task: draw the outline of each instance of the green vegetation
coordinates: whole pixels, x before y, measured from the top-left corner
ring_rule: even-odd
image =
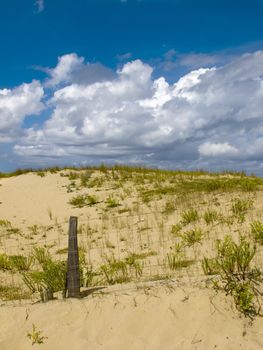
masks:
[[[249,178],[245,177],[229,178],[207,179],[197,179],[195,178],[201,175],[197,175],[193,172],[192,177],[189,171],[189,179],[181,179],[177,177],[179,173],[174,172],[173,177],[171,173],[165,174],[164,172],[162,176],[166,175],[165,180],[170,180],[171,185],[166,185],[156,179],[155,185],[153,189],[148,189],[141,191],[141,197],[144,202],[149,202],[155,197],[161,198],[165,195],[184,194],[198,193],[227,192],[233,192],[237,191],[246,192],[253,192],[259,189],[259,187],[263,185],[263,179],[255,178],[253,177]],[[214,174],[208,174],[211,176],[217,176]]]
[[[57,262],[50,260],[42,264],[42,271],[34,271],[23,273],[23,280],[26,285],[30,290],[33,293],[39,292],[41,297],[42,301],[45,301],[53,298],[53,293],[60,291],[62,291],[65,296],[66,267],[66,262]]]
[[[212,224],[216,221],[219,220],[220,216],[217,211],[208,209],[204,214],[204,219],[207,225]]]
[[[81,173],[80,178],[80,182],[82,187],[88,187],[89,183],[90,180],[93,172],[91,170],[87,170],[83,173]]]
[[[176,209],[176,207],[175,202],[171,201],[166,201],[164,210],[163,211],[164,214],[169,214],[173,213]]]
[[[233,202],[231,209],[234,216],[237,217],[240,222],[244,222],[245,218],[245,215],[250,208],[252,207],[253,203],[253,201],[249,199],[235,199]]]
[[[10,270],[12,269],[8,256],[5,254],[0,254],[0,270],[5,271]]]
[[[85,209],[73,211],[79,214],[78,236],[81,243],[79,255],[81,286],[87,287],[146,280],[174,278],[190,278],[194,274],[204,279],[203,273],[208,276],[207,281],[213,281],[214,286],[232,296],[238,310],[247,316],[252,317],[259,313],[259,302],[261,294],[261,273],[254,265],[260,259],[261,249],[258,244],[263,245],[263,223],[260,216],[260,196],[263,189],[263,179],[241,173],[226,172],[222,173],[209,173],[202,170],[193,171],[150,169],[139,167],[116,166],[110,167],[102,165],[98,167],[68,168],[61,173],[64,190],[74,194],[68,203],[76,208]],[[53,298],[54,293],[61,291],[65,297],[65,284],[67,265],[67,223],[64,217],[59,224],[49,208],[45,216],[50,219],[50,226],[32,225],[21,231],[4,218],[0,222],[0,271],[6,278],[6,285],[0,287],[0,298],[5,300],[29,296],[40,297],[44,301]],[[235,237],[246,235],[251,241],[242,239],[237,243],[230,237],[217,242],[218,238],[229,232]],[[41,169],[33,172],[39,176],[45,176],[50,172],[62,171],[57,168],[53,170]],[[15,277],[26,290],[15,286],[13,292],[8,282]],[[255,220],[251,222],[251,235],[248,234],[248,215]],[[91,211],[85,208],[91,206],[96,206]],[[209,252],[209,257],[203,257],[204,252]],[[12,248],[17,244],[21,251]],[[104,258],[110,254],[111,258]],[[17,175],[25,173],[21,171]]]
[[[226,236],[223,241],[218,241],[217,252],[217,257],[213,260],[209,260],[207,259],[203,261],[203,268],[205,273],[210,274],[217,272],[219,273],[221,278],[220,281],[215,283],[216,288],[224,290],[227,294],[233,296],[237,309],[245,315],[252,318],[261,312],[258,297],[261,293],[258,287],[262,280],[262,272],[251,264],[256,252],[256,247],[241,237],[239,244],[234,242],[231,236]]]
[[[5,254],[0,254],[0,270],[5,271],[9,270],[10,271],[15,271],[20,272],[27,271],[29,270],[31,266],[33,261],[33,257],[31,256],[27,257],[20,255],[11,255],[9,256]]]
[[[32,330],[31,332],[27,332],[27,336],[32,342],[32,346],[36,344],[43,344],[45,339],[47,339],[47,337],[42,335],[42,331],[36,329],[38,328],[36,327],[34,323],[32,326]]]
[[[11,222],[7,220],[0,219],[0,236],[3,236],[8,237],[12,235],[17,235],[17,234],[21,235],[21,233],[20,229],[17,228],[12,226]]]
[[[201,243],[202,239],[203,239],[204,235],[201,229],[199,228],[194,228],[194,229],[187,231],[181,234],[181,237],[183,242],[185,246],[191,247],[193,245],[197,243]]]
[[[35,173],[38,175],[39,171],[40,173],[45,172],[49,172],[52,174],[59,172],[63,168],[55,167],[50,167],[52,168],[34,169],[30,168],[26,169],[18,169],[13,172],[7,173],[1,173],[0,171],[0,178],[5,178],[14,177],[22,175],[29,173]]]
[[[113,257],[106,259],[107,263],[102,265],[101,266],[101,270],[108,284],[124,283],[130,281],[132,277],[137,278],[142,275],[143,267],[141,263],[137,261],[136,256],[131,255],[124,260],[117,260]]]
[[[260,221],[255,221],[251,223],[251,232],[255,241],[262,245],[263,243],[263,223]]]
[[[41,177],[45,177],[46,173],[42,171],[37,171],[36,174]]]
[[[204,257],[204,259],[202,261],[202,265],[203,271],[205,275],[214,275],[219,274],[220,271],[217,260],[214,258],[208,258]]]
[[[18,300],[29,299],[31,295],[29,292],[23,290],[20,286],[8,285],[4,285],[4,286],[0,284],[0,299],[4,301],[11,301]]]
[[[11,268],[19,272],[27,271],[30,269],[33,262],[33,257],[31,256],[25,257],[27,256],[17,255],[12,255],[8,257]]]
[[[171,252],[167,254],[167,259],[170,270],[175,270],[183,268],[186,268],[194,263],[194,261],[193,260],[189,260],[185,258],[185,253],[181,250],[183,249],[183,245],[179,243],[177,244],[175,244],[174,247],[171,248]]]
[[[49,249],[47,249],[43,247],[35,247],[34,246],[32,255],[35,260],[35,261],[39,263],[39,265],[43,266],[51,260],[51,256],[48,250]]]
[[[187,210],[182,213],[182,224],[185,225],[189,224],[190,223],[196,222],[199,218],[199,216],[197,210],[193,209],[189,209],[191,210]]]
[[[97,198],[93,196],[87,195],[79,195],[74,197],[68,202],[73,206],[78,208],[82,208],[85,206],[92,206],[98,203]]]
[[[106,200],[106,204],[108,208],[114,208],[121,205],[119,203],[115,198],[111,197],[108,197]]]
[[[181,231],[183,227],[180,223],[178,223],[171,226],[171,233],[174,235],[178,235]]]

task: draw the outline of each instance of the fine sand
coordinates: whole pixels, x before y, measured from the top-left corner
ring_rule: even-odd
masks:
[[[262,349],[263,345],[262,319],[256,319],[251,326],[247,320],[240,318],[225,299],[208,291],[190,288],[180,289],[174,284],[174,291],[165,287],[153,288],[117,293],[113,292],[107,295],[94,295],[81,300],[55,301],[44,304],[19,307],[1,307],[0,319],[1,323],[0,332],[0,350],[25,350],[31,348],[30,341],[25,335],[32,330],[32,324],[42,331],[42,335],[47,337],[42,345],[34,345],[33,348],[67,350],[102,349],[117,350],[130,349],[139,350],[143,349],[150,350],[164,349],[168,350],[181,349],[214,349],[229,350],[240,349],[249,350]]]
[[[203,244],[185,251],[186,257],[196,260],[196,264],[173,274],[170,278],[164,280],[163,276],[167,274],[168,268],[165,259],[170,248],[177,238],[169,238],[171,225],[176,224],[188,203],[180,202],[181,207],[172,214],[163,214],[165,199],[158,198],[151,205],[141,204],[138,208],[134,187],[130,183],[131,190],[116,188],[110,183],[88,189],[77,188],[69,190],[69,179],[57,173],[40,177],[33,173],[4,179],[0,179],[0,220],[9,222],[22,232],[0,237],[0,253],[15,254],[26,254],[35,245],[46,244],[57,259],[56,251],[67,247],[67,237],[68,217],[73,215],[78,217],[85,233],[81,233],[79,239],[85,247],[87,261],[96,267],[102,263],[105,250],[121,259],[131,252],[148,254],[144,264],[144,271],[141,280],[110,286],[83,288],[81,299],[70,299],[62,300],[58,294],[58,299],[43,304],[36,298],[25,301],[12,301],[0,300],[0,350],[29,350],[33,341],[26,334],[32,334],[33,324],[43,337],[43,344],[34,344],[33,348],[56,350],[107,350],[125,350],[225,349],[233,350],[238,349],[254,350],[263,348],[263,319],[259,316],[252,320],[241,315],[236,309],[231,296],[225,296],[223,292],[213,290],[208,278],[201,271],[200,259],[205,254],[210,254],[214,248],[213,237],[217,239],[231,232],[236,236],[242,229],[248,233],[249,221],[259,217],[262,211],[260,193],[253,194],[254,208],[243,223],[221,223],[208,230],[204,222],[200,221],[199,225],[207,234]],[[198,207],[202,212],[213,205],[224,215],[230,207],[232,193],[205,200],[200,196]],[[68,202],[74,195],[85,193],[97,197],[98,205],[75,209]],[[122,202],[120,206],[109,210],[106,205],[107,198],[112,195]],[[22,282],[20,278],[0,272],[0,286],[8,278],[16,285]],[[150,215],[142,215],[147,211],[152,211]],[[155,272],[151,267],[158,265]],[[125,213],[126,207],[131,210]],[[111,220],[115,216],[120,219]]]

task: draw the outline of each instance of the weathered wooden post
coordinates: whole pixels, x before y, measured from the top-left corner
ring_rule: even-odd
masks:
[[[80,283],[79,260],[78,248],[77,233],[77,217],[71,216],[69,220],[69,228],[68,251],[68,255],[67,278],[67,283],[68,297],[75,298],[79,298],[80,296]]]

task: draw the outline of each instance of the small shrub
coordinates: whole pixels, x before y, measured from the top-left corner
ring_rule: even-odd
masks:
[[[11,270],[12,270],[12,266],[8,257],[6,254],[0,254],[0,270],[4,271]]]
[[[71,171],[68,176],[68,178],[70,181],[75,180],[76,180],[80,177],[79,173],[75,172],[73,172]]]
[[[90,180],[88,184],[88,187],[91,188],[95,187],[99,188],[102,187],[105,181],[105,179],[104,178],[100,176],[101,177],[96,177]]]
[[[122,208],[124,209],[119,209],[118,212],[118,214],[122,214],[128,212],[130,212],[132,210],[128,208]]]
[[[75,207],[80,208],[81,208],[87,205],[86,200],[87,200],[87,196],[85,195],[79,195],[74,197],[69,201],[69,205],[70,204]]]
[[[43,281],[46,285],[52,292],[63,291],[64,291],[65,287],[66,276],[67,268],[67,264],[63,261],[50,261],[44,265],[43,270],[43,278],[42,276]]]
[[[244,200],[240,199],[235,199],[233,202],[231,209],[234,216],[237,217],[240,222],[244,222],[245,218],[245,215],[250,208],[252,207],[253,203],[253,201],[249,199]]]
[[[54,292],[62,291],[65,296],[66,277],[66,273],[67,269],[66,263],[62,261],[57,262],[50,260],[42,265],[43,269],[42,271],[35,271],[23,273],[23,280],[26,285],[31,291],[32,293],[39,292],[41,297],[42,301],[46,301],[46,296],[48,293],[48,299],[52,299]]]
[[[94,196],[92,196],[88,195],[87,198],[87,204],[88,206],[92,206],[98,203],[98,201],[96,197]]]
[[[13,234],[17,235],[17,234],[21,235],[21,230],[17,228],[13,227],[11,227],[6,230],[7,235],[11,235]]]
[[[204,219],[207,225],[213,223],[218,220],[219,216],[220,215],[216,212],[218,211],[212,210],[207,210],[204,214]]]
[[[205,275],[213,275],[218,274],[220,270],[219,269],[219,265],[218,267],[217,260],[214,258],[208,258],[204,257],[204,259],[202,261],[202,267]]]
[[[173,213],[176,209],[175,203],[171,201],[168,201],[165,203],[165,207],[163,211],[164,214],[168,214]]]
[[[80,268],[80,282],[82,287],[90,287],[92,286],[92,282],[94,278],[97,274],[93,269],[92,266],[87,267],[86,265]]]
[[[66,185],[67,193],[71,193],[75,191],[77,189],[77,185],[75,181],[71,181],[69,185],[68,183],[67,187]]]
[[[175,270],[188,267],[189,266],[192,264],[193,264],[193,260],[189,260],[183,259],[179,257],[173,251],[172,253],[168,253],[167,256],[168,261],[168,265],[171,270]]]
[[[20,300],[25,299],[29,299],[31,295],[20,287],[12,285],[11,286],[5,285],[0,285],[0,299],[5,301]]]
[[[27,257],[20,255],[12,255],[0,254],[0,270],[5,271],[9,270],[10,271],[16,271],[20,272],[29,270],[33,262],[33,257],[31,256]]]
[[[73,205],[74,207],[81,208],[85,206],[92,206],[96,204],[97,202],[97,198],[89,195],[79,195],[77,196],[72,198],[69,202],[69,204]]]
[[[38,330],[37,329],[35,325],[33,323],[32,327],[32,331],[31,332],[27,332],[27,336],[32,342],[32,346],[36,344],[42,344],[44,343],[44,339],[47,339],[47,337],[42,335],[42,331]]]
[[[184,211],[182,214],[182,224],[186,225],[190,223],[195,222],[199,219],[199,216],[197,210],[193,209],[189,209],[191,210]]]
[[[13,234],[21,234],[21,233],[20,229],[17,228],[12,226],[11,222],[7,220],[0,219],[0,228],[3,234],[6,234],[4,235],[9,236]]]
[[[80,175],[80,182],[82,187],[87,187],[92,175],[92,171],[90,170],[86,170],[85,172]]]
[[[124,261],[120,261],[113,259],[112,260],[108,260],[108,263],[101,266],[101,270],[103,273],[105,277],[108,284],[112,285],[112,284],[128,282],[130,279],[128,275],[127,265]]]
[[[7,228],[12,226],[10,221],[6,220],[0,219],[0,227],[2,227]]]
[[[180,233],[182,229],[182,225],[179,223],[172,225],[171,228],[171,233],[174,235],[178,235]]]
[[[259,242],[262,246],[263,242],[263,223],[259,221],[255,221],[250,224],[251,226],[251,232],[256,242]]]
[[[34,246],[32,255],[36,262],[37,261],[42,267],[51,260],[51,256],[48,250],[44,247],[35,247]]]
[[[200,243],[203,238],[204,235],[201,229],[200,228],[196,228],[182,234],[181,237],[185,245],[190,247],[191,246],[197,243]]]
[[[255,267],[251,267],[251,263],[256,253],[256,247],[243,238],[240,239],[240,243],[238,244],[233,241],[232,237],[226,236],[224,240],[218,242],[216,262],[219,268],[221,279],[222,287],[225,292],[233,296],[235,304],[238,310],[251,318],[258,314],[260,310],[257,297],[260,293],[258,287],[259,283],[262,282],[262,273]]]
[[[37,174],[37,176],[41,177],[45,177],[46,173],[45,175],[45,172],[41,171],[39,171],[35,174]]]
[[[39,233],[39,229],[38,225],[34,224],[36,225],[29,226],[28,229],[30,231],[31,235],[38,235]]]
[[[102,163],[98,168],[98,170],[104,174],[107,174],[108,170],[107,166],[106,165]]]
[[[248,316],[249,315],[254,315],[257,313],[256,312],[254,304],[255,295],[253,291],[253,288],[250,282],[245,282],[241,283],[237,283],[233,284],[233,288],[232,293],[234,300],[236,306],[239,311]]]
[[[179,243],[178,243],[173,246],[175,247],[171,247],[171,252],[167,254],[168,265],[171,270],[176,270],[178,269],[187,267],[191,265],[195,261],[185,259],[185,255],[183,251],[182,252],[183,246],[183,245]]]
[[[109,208],[113,208],[115,207],[120,206],[119,202],[115,199],[111,197],[108,197],[106,201],[107,207]]]
[[[16,271],[20,272],[29,270],[33,262],[33,257],[31,256],[26,257],[21,255],[12,255],[7,258],[9,258],[10,266]]]
[[[137,278],[141,276],[143,271],[143,264],[141,263],[137,260],[137,256],[135,254],[128,256],[125,260],[126,264],[131,268],[134,269],[135,273],[135,277]]]
[[[117,260],[113,257],[114,258],[107,259],[107,264],[101,265],[101,270],[105,277],[108,284],[112,284],[128,282],[133,278],[138,278],[142,275],[143,267],[142,263],[138,262],[135,255],[130,255],[124,260]]]

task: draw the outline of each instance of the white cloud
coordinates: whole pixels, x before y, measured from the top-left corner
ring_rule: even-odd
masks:
[[[35,6],[36,8],[38,13],[42,12],[43,10],[44,12],[44,0],[36,0],[35,2]]]
[[[75,53],[71,53],[60,57],[58,58],[58,62],[57,66],[53,69],[46,69],[46,71],[50,76],[50,77],[46,82],[46,86],[49,87],[56,86],[63,82],[64,83],[69,83],[71,80],[72,75],[75,71],[79,70],[82,65],[83,65],[84,59],[83,57],[78,57]]]
[[[25,117],[35,114],[39,114],[43,108],[43,103],[42,105],[41,100],[44,94],[44,90],[38,81],[34,81],[29,84],[23,84],[16,88],[12,89],[4,89],[0,90],[0,142],[7,142],[12,140],[16,138],[21,132],[21,126]]]
[[[55,89],[53,97],[47,102],[52,111],[50,118],[39,128],[30,128],[25,131],[26,136],[15,145],[15,152],[26,158],[45,156],[79,160],[107,159],[128,161],[134,160],[157,165],[187,165],[195,167],[214,165],[225,167],[224,159],[228,159],[229,164],[240,167],[243,162],[263,162],[262,146],[263,141],[263,52],[259,51],[252,54],[246,54],[219,68],[199,68],[182,77],[174,84],[169,84],[162,76],[154,80],[152,76],[153,68],[139,60],[129,62],[108,77],[104,74],[102,79],[100,73],[90,81],[88,72],[81,81],[75,78],[89,66],[84,63],[84,59],[74,54],[62,56],[55,68],[49,70],[50,78],[47,84]]]
[[[199,153],[203,156],[208,157],[212,157],[231,156],[235,155],[239,152],[238,151],[235,147],[231,146],[228,142],[222,143],[217,143],[205,142],[199,146]]]
[[[67,85],[72,83],[76,83],[81,85],[85,85],[100,81],[111,80],[115,77],[115,73],[110,69],[97,62],[95,63],[84,63],[84,57],[80,57],[74,53],[70,53],[62,56],[58,58],[58,62],[55,68],[49,68],[36,66],[35,68],[44,72],[48,74],[49,78],[45,82],[45,88],[58,88],[58,86]]]
[[[213,54],[195,53],[191,54],[180,55],[179,58],[179,62],[181,66],[184,66],[189,67],[193,69],[201,67],[213,66],[222,61],[223,57],[225,60],[225,56],[218,54]]]

